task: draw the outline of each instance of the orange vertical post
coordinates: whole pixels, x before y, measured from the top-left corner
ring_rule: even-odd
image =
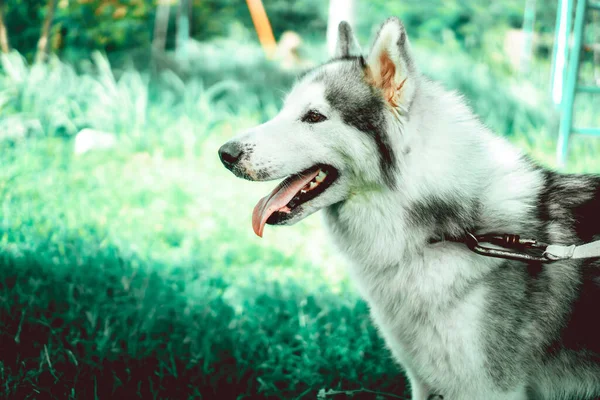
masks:
[[[259,40],[268,59],[271,59],[274,55],[276,48],[276,43],[270,23],[261,0],[246,0]]]

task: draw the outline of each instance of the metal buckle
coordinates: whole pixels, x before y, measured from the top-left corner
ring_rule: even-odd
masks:
[[[514,260],[519,261],[549,262],[554,261],[546,256],[545,251],[548,245],[532,239],[521,239],[519,235],[507,234],[489,234],[476,236],[469,232],[467,232],[465,241],[470,250],[476,253],[484,256]],[[487,243],[499,246],[506,248],[504,249],[497,249],[484,246],[481,243]],[[505,250],[507,248],[515,250]]]

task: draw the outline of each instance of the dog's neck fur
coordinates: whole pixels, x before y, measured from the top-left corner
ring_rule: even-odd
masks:
[[[354,193],[345,201],[325,209],[326,224],[339,248],[362,270],[380,271],[384,269],[410,269],[410,265],[425,265],[431,257],[443,257],[437,250],[442,247],[453,252],[464,252],[464,258],[473,257],[464,245],[445,243],[440,246],[431,246],[428,241],[433,237],[462,236],[468,229],[480,232],[506,232],[524,235],[536,235],[537,229],[529,211],[536,205],[537,196],[542,185],[542,171],[505,140],[495,136],[481,124],[457,95],[443,90],[435,83],[423,79],[415,96],[412,109],[444,110],[435,115],[411,113],[409,119],[402,117],[399,122],[390,112],[388,132],[398,155],[397,188]],[[490,267],[499,263],[495,260],[487,260]],[[418,102],[429,104],[419,108]],[[422,132],[429,132],[430,136],[422,136]],[[371,265],[375,259],[379,265]]]

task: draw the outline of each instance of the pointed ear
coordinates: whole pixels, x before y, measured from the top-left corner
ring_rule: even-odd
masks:
[[[351,27],[347,21],[341,21],[338,27],[338,34],[334,56],[336,58],[344,58],[352,56],[359,56],[361,52],[360,47],[352,31]]]
[[[369,78],[372,84],[381,89],[386,100],[393,108],[407,109],[412,101],[417,84],[416,80],[418,75],[413,63],[410,47],[404,26],[398,18],[392,17],[384,22],[379,31],[367,60]]]

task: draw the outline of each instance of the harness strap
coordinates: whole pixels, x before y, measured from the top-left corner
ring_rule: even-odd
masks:
[[[442,235],[441,239],[433,238],[428,242],[432,244],[445,241],[452,241],[466,244],[473,252],[484,256],[530,262],[549,262],[572,259],[579,259],[600,258],[600,240],[580,245],[549,245],[538,241],[534,239],[523,239],[519,235],[511,234],[492,234],[476,235],[467,231],[464,237],[460,238],[444,238]],[[485,244],[495,245],[491,247]]]
[[[577,245],[566,246],[564,245],[549,245],[545,250],[544,254],[548,259],[553,260],[579,259],[596,258],[600,257],[600,240],[596,241],[577,246]]]

